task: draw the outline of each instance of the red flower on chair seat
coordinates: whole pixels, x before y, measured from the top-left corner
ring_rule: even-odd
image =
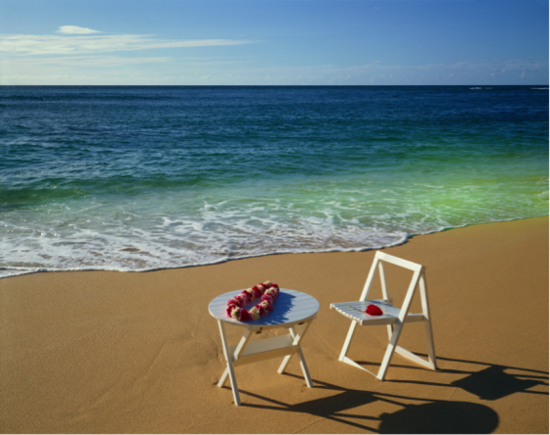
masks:
[[[367,306],[366,313],[372,316],[378,316],[383,315],[383,312],[378,306],[371,304]]]

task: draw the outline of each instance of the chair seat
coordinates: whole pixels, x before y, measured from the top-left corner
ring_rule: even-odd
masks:
[[[385,300],[368,300],[364,301],[358,301],[335,303],[331,304],[330,308],[333,308],[343,315],[357,322],[362,326],[366,324],[375,325],[389,325],[394,324],[398,321],[398,317],[401,310],[392,305]],[[367,307],[372,304],[382,309],[383,315],[375,316],[370,315],[365,312]],[[409,313],[405,319],[405,323],[424,320],[424,316],[422,313],[418,314]]]

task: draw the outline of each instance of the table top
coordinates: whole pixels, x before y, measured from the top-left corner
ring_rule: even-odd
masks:
[[[209,305],[209,311],[212,316],[218,320],[240,326],[245,326],[251,329],[266,329],[272,327],[281,327],[288,326],[315,318],[320,308],[319,302],[313,297],[305,293],[294,290],[281,288],[277,299],[275,302],[273,311],[257,320],[244,322],[233,319],[227,316],[226,311],[228,300],[242,292],[244,289],[232,291],[221,295],[212,300]],[[258,298],[246,304],[245,308],[249,309],[260,302]]]

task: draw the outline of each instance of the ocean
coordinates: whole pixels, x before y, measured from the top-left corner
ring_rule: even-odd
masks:
[[[143,271],[218,263],[234,259],[281,253],[369,250],[401,244],[412,236],[475,224],[548,215],[549,86],[466,86],[236,87],[0,86],[0,277],[39,271],[91,270]]]

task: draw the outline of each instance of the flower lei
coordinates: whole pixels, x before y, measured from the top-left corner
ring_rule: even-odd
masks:
[[[228,301],[226,312],[228,316],[236,320],[243,321],[247,321],[256,320],[272,311],[273,309],[274,303],[279,293],[279,286],[276,284],[269,281],[266,281],[243,291],[239,294]],[[243,308],[249,301],[261,297],[261,302],[249,310]]]

